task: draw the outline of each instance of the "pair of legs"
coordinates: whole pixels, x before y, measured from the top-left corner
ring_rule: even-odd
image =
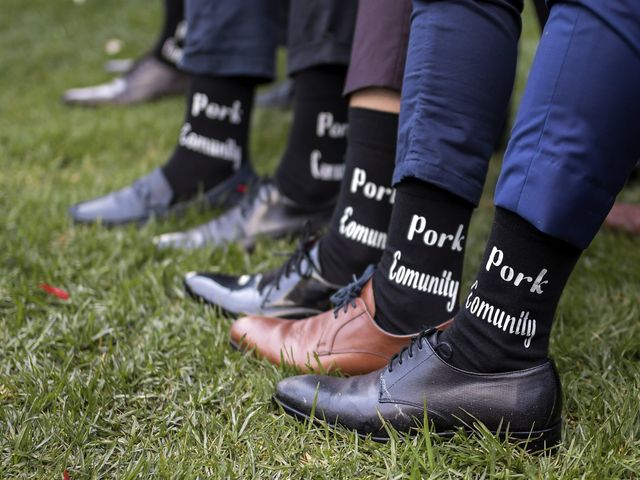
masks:
[[[359,5],[350,63],[344,93],[349,96],[349,126],[344,176],[328,231],[319,241],[306,237],[301,238],[299,248],[278,271],[246,277],[204,273],[188,273],[185,281],[188,292],[231,313],[258,313],[282,316],[305,316],[323,311],[330,306],[329,297],[339,288],[347,284],[354,273],[362,272],[367,265],[378,261],[384,249],[391,210],[395,195],[391,180],[394,165],[400,95],[406,55],[411,7],[410,0],[392,3],[378,0],[365,2]]]
[[[556,444],[560,438],[561,390],[555,367],[548,359],[548,341],[557,303],[580,252],[589,245],[639,156],[640,144],[634,131],[634,120],[640,113],[640,102],[634,91],[640,76],[640,7],[631,1],[599,2],[586,0],[553,4],[507,150],[496,193],[496,216],[480,269],[450,328],[441,333],[431,329],[442,320],[433,314],[446,308],[455,296],[454,270],[464,247],[466,218],[480,194],[491,149],[512,87],[521,1],[468,2],[415,0],[398,136],[398,160],[394,175],[397,191],[385,253],[373,280],[365,278],[336,295],[336,311],[299,321],[247,317],[235,322],[236,339],[250,344],[274,362],[272,346],[252,335],[257,330],[263,339],[268,332],[286,359],[306,369],[318,359],[327,368],[340,368],[354,374],[380,363],[392,340],[427,328],[379,370],[345,379],[322,376],[297,376],[279,383],[275,399],[290,413],[307,418],[311,414],[377,437],[386,436],[380,417],[402,431],[410,431],[427,415],[437,431],[446,434],[480,419],[494,432],[507,425],[515,438],[536,437],[533,449]],[[357,319],[368,314],[386,336]],[[441,263],[444,251],[449,258],[446,271]]]
[[[248,157],[248,137],[254,90],[257,83],[273,78],[275,49],[281,37],[281,17],[277,1],[273,4],[255,1],[212,3],[193,0],[186,2],[186,16],[189,26],[181,67],[191,75],[185,120],[174,152],[165,165],[129,188],[73,207],[70,213],[77,222],[92,222],[98,220],[111,225],[145,221],[152,216],[161,216],[178,210],[203,191],[205,201],[213,206],[237,204],[247,188],[255,179]],[[158,239],[159,246],[191,245],[195,242],[215,244],[263,234],[278,235],[299,230],[304,220],[311,218],[321,224],[326,222],[337,192],[343,167],[347,103],[341,97],[355,18],[355,2],[303,2],[293,1],[290,8],[289,39],[292,45],[289,51],[289,72],[297,81],[296,108],[290,139],[274,184],[253,189],[262,193],[251,198],[270,199],[272,208],[264,209],[264,202],[244,207],[223,221],[187,235],[171,236]],[[260,213],[248,219],[245,214],[260,210],[268,210],[269,218]]]

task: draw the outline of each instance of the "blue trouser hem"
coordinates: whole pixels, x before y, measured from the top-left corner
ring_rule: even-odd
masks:
[[[306,69],[323,65],[339,65],[348,66],[350,59],[351,44],[347,44],[331,41],[322,40],[296,47],[290,46],[288,50],[287,70],[289,76],[293,76],[298,72]]]
[[[199,75],[206,75],[228,77],[232,76],[253,77],[267,81],[272,80],[275,76],[275,71],[274,58],[272,55],[266,56],[258,56],[252,57],[242,53],[218,53],[202,52],[197,54],[185,55],[179,67],[188,73]]]
[[[441,2],[414,0],[408,51],[403,82],[397,146],[396,163],[393,179],[395,184],[407,177],[413,177],[440,187],[474,205],[478,204],[483,188],[489,161],[503,126],[515,74],[517,43],[520,32],[520,16],[521,2],[517,0],[497,0],[490,2],[469,2],[464,0]]]
[[[640,15],[640,2],[602,2],[598,0],[579,0],[571,2],[554,2],[533,64],[505,156],[495,195],[495,204],[516,213],[544,233],[583,249],[592,241],[640,155],[640,137],[636,126],[640,115],[640,98],[637,94],[637,87],[640,83],[640,37],[637,26]]]
[[[287,72],[291,77],[301,70],[324,65],[341,65],[345,66],[349,65],[351,47],[358,5],[358,0],[291,0],[289,17],[287,47],[288,46]]]
[[[410,178],[416,178],[436,186],[462,198],[475,206],[478,205],[482,192],[484,182],[476,176],[471,179],[460,175],[459,172],[449,168],[445,168],[441,165],[425,161],[424,157],[409,154],[402,160],[401,164],[397,164],[393,176],[393,185],[395,186],[400,183],[403,179]]]
[[[523,218],[540,231],[582,249],[586,249],[600,227],[604,217],[614,203],[617,191],[613,192],[593,180],[584,178],[580,173],[568,171],[556,162],[538,159],[531,162],[531,169],[535,169],[535,174],[526,176],[520,182],[512,181],[502,184],[495,197],[495,205],[507,209]],[[567,196],[564,190],[581,188],[587,195]],[[583,202],[580,204],[575,203],[579,198]]]

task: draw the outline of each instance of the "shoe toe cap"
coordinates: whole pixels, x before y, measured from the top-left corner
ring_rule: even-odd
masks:
[[[109,224],[123,224],[133,222],[146,220],[148,215],[138,198],[130,192],[128,188],[91,200],[79,203],[73,206],[69,209],[69,213],[73,220],[79,223],[90,223],[100,220],[104,223]]]
[[[260,319],[252,316],[246,316],[238,319],[233,322],[230,329],[230,338],[232,343],[239,348],[251,348],[255,346],[256,330],[261,330],[260,325]]]
[[[223,286],[208,274],[197,272],[188,272],[184,278],[184,284],[187,291],[191,294],[202,299],[208,303],[217,304],[220,299],[229,293],[229,290]]]
[[[85,105],[89,106],[107,103],[115,103],[122,94],[126,91],[127,85],[126,81],[120,77],[111,82],[104,84],[87,87],[69,89],[64,93],[62,98],[65,103],[70,104]]]
[[[283,342],[286,337],[286,328],[291,321],[273,317],[256,316],[246,316],[239,318],[233,322],[230,331],[230,338],[232,343],[242,349],[255,349],[256,353],[267,358],[274,363],[279,363],[281,350],[283,346]]]
[[[259,314],[262,300],[259,292],[255,286],[256,277],[252,275],[245,275],[237,276],[221,274],[190,272],[185,277],[184,281],[185,287],[190,294],[210,304],[219,306],[225,311],[231,314]]]
[[[303,416],[308,417],[314,409],[319,413],[318,406],[322,406],[324,394],[322,389],[325,377],[321,375],[300,375],[283,379],[277,385],[274,397],[278,403],[291,413]]]

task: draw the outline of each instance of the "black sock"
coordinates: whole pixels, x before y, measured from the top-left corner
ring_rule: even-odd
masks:
[[[541,232],[517,215],[501,208],[497,208],[491,233],[479,272],[452,326],[441,335],[441,340],[449,342],[452,348],[453,354],[449,362],[460,368],[478,372],[501,372],[525,369],[543,363],[547,358],[550,331],[558,302],[567,280],[581,253],[580,249]]]
[[[162,30],[151,52],[154,57],[160,61],[171,66],[176,67],[182,58],[183,48],[183,44],[186,33],[186,22],[184,18],[184,0],[164,0],[164,22]]]
[[[322,66],[301,71],[295,76],[294,115],[286,150],[275,175],[276,184],[283,194],[305,208],[312,208],[331,203],[337,195],[344,172],[344,161],[346,146],[347,114],[348,102],[342,95],[346,71],[346,66]]]
[[[336,207],[331,220],[329,230],[319,243],[319,258],[324,278],[335,284],[348,284],[352,279],[352,275],[360,275],[368,265],[377,263],[385,247],[390,216],[395,193],[391,185],[395,159],[398,119],[397,114],[359,108],[349,108],[349,129],[344,181],[341,186]]]
[[[470,203],[453,194],[418,179],[404,179],[398,186],[389,227],[388,242],[373,279],[373,286],[376,305],[375,321],[386,331],[396,334],[410,334],[439,324],[453,317],[457,310],[468,226],[473,207]]]
[[[255,86],[251,79],[193,76],[187,98],[187,109],[185,121],[181,129],[177,145],[171,157],[163,167],[163,171],[172,188],[174,195],[174,202],[194,196],[199,190],[206,191],[229,176],[248,160],[248,133]]]

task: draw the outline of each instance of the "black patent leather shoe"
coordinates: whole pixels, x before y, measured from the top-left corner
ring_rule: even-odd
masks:
[[[307,223],[311,225],[312,231],[317,231],[325,227],[329,220],[333,209],[334,202],[321,206],[313,210],[304,209],[282,194],[272,181],[265,180],[253,187],[239,204],[209,222],[184,232],[176,232],[160,235],[154,238],[153,242],[159,248],[193,249],[207,247],[220,247],[233,242],[238,242],[248,249],[252,248],[260,237],[279,238],[300,234]]]
[[[344,378],[316,375],[295,376],[279,382],[274,399],[286,412],[302,419],[310,418],[314,410],[314,418],[354,430],[361,436],[370,436],[375,440],[384,441],[389,438],[381,419],[400,432],[412,434],[420,428],[426,415],[435,433],[444,437],[451,437],[460,429],[473,433],[475,424],[481,422],[492,432],[500,437],[524,443],[526,450],[536,452],[555,447],[561,440],[561,419],[562,397],[560,381],[552,360],[526,370],[502,373],[482,374],[460,370],[446,363],[445,358],[452,354],[452,347],[447,343],[438,343],[438,333],[432,329],[414,338],[411,343],[392,359],[387,367],[369,374]]]
[[[213,273],[202,273],[190,272],[185,277],[184,283],[186,291],[193,297],[205,303],[219,307],[228,314],[237,315],[259,315],[290,318],[301,318],[315,315],[330,308],[331,304],[330,297],[342,286],[334,284],[323,278],[318,258],[317,244],[314,245],[311,232],[307,229],[300,238],[297,249],[280,268],[272,272],[237,276]]]

